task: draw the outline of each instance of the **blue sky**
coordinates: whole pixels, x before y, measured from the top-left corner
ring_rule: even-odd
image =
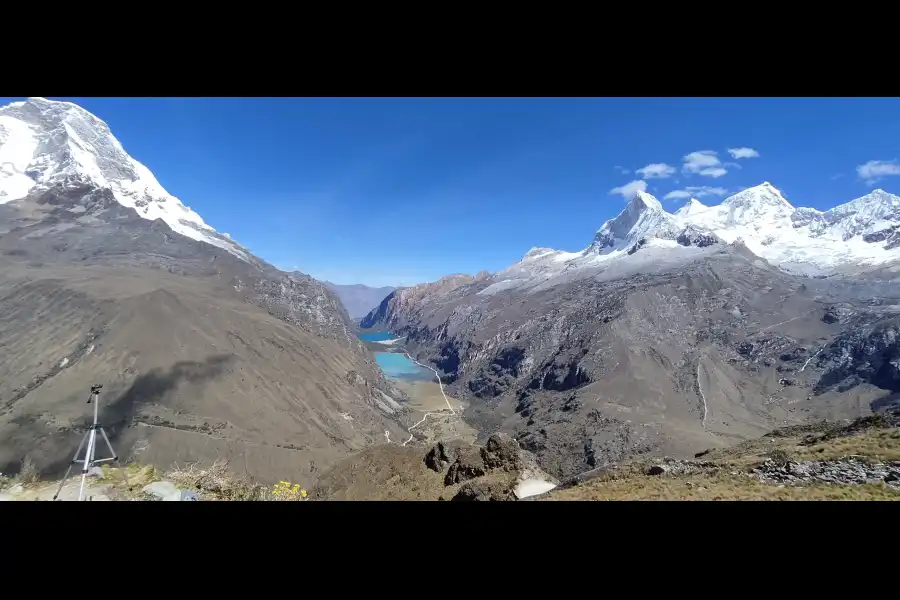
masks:
[[[297,268],[319,278],[344,283],[408,285],[453,273],[500,269],[516,261],[534,245],[575,251],[586,246],[602,223],[622,210],[625,196],[611,191],[625,186],[625,194],[644,185],[672,212],[686,201],[676,192],[689,189],[705,203],[718,203],[720,196],[769,180],[795,205],[827,208],[862,195],[877,187],[900,193],[900,137],[900,99],[850,99],[284,99],[53,98],[73,101],[105,120],[128,152],[149,167],[166,189],[202,215],[216,230],[227,232],[258,255],[284,269]],[[728,149],[753,149],[758,156],[733,159]]]

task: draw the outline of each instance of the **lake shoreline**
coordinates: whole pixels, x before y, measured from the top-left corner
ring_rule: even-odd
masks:
[[[401,336],[397,336],[390,332],[385,330],[364,330],[360,329],[357,336],[359,340],[363,342],[367,349],[374,354],[382,352],[404,352],[403,345],[406,338]]]
[[[443,389],[439,374],[432,368],[414,359],[408,353],[405,346],[406,338],[397,336],[389,331],[381,330],[360,330],[358,337],[374,355],[378,366],[385,377],[394,383],[409,398],[404,404],[415,413],[414,422],[423,424],[416,430],[422,441],[429,443],[442,439],[459,439],[472,443],[477,437],[478,432],[462,420],[459,415],[465,410],[465,404],[457,399],[446,395]],[[413,439],[412,431],[408,441]]]

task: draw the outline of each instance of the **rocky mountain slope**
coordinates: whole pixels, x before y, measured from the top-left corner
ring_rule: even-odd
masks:
[[[396,289],[390,286],[374,288],[359,284],[347,285],[335,284],[325,280],[326,287],[336,294],[347,311],[351,319],[359,319],[365,316],[374,308],[388,295]]]
[[[900,500],[900,412],[891,409],[882,414],[833,423],[820,422],[776,429],[762,436],[726,448],[706,449],[687,459],[643,456],[598,467],[558,482],[542,474],[538,475],[550,484],[524,494],[523,480],[533,481],[539,469],[533,465],[533,456],[504,434],[493,434],[483,448],[457,444],[437,444],[423,455],[421,450],[383,446],[366,450],[358,456],[342,461],[320,479],[320,485],[313,493],[314,499],[425,499],[477,501],[632,500]]]
[[[354,333],[354,327],[337,297],[325,285],[307,276],[280,272],[211,227],[162,189],[147,169],[128,156],[103,122],[75,105],[32,99],[0,108],[0,340],[0,472],[15,472],[26,454],[46,474],[64,469],[78,445],[90,412],[85,402],[90,383],[104,383],[101,417],[120,455],[163,466],[201,459],[228,458],[234,467],[265,481],[289,477],[307,481],[336,460],[369,445],[384,442],[386,432],[401,439],[399,393],[383,377]]]
[[[773,186],[764,183],[727,199],[719,207],[705,207],[692,200],[677,214],[668,214],[650,194],[638,193],[618,216],[604,224],[585,251],[571,253],[536,247],[514,266],[492,275],[453,277],[395,292],[363,320],[365,326],[383,325],[407,337],[411,353],[443,370],[453,393],[472,402],[465,416],[485,433],[505,430],[536,455],[544,468],[560,478],[638,454],[686,454],[759,436],[775,427],[816,418],[856,417],[891,403],[896,390],[893,334],[900,289],[895,282],[874,277],[846,277],[854,269],[874,269],[884,275],[892,266],[896,250],[886,240],[893,228],[895,197],[879,191],[828,212],[793,208]],[[827,266],[833,277],[805,278],[799,273],[822,272]]]
[[[851,422],[819,423],[777,429],[761,437],[728,448],[705,451],[688,460],[644,458],[599,468],[566,481],[537,500],[893,500],[900,501],[900,413],[889,411],[883,414],[855,419]]]

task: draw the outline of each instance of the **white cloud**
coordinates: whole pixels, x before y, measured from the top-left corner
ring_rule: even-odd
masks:
[[[759,153],[755,149],[746,147],[740,147],[738,148],[728,148],[727,150],[733,158],[738,159],[747,158],[751,158],[760,157]]]
[[[676,172],[676,168],[664,163],[652,163],[654,164],[649,164],[642,168],[636,170],[636,173],[644,179],[664,178],[668,178]]]
[[[727,174],[727,170],[722,167],[713,167],[700,170],[698,173],[705,176],[716,178],[723,176]]]
[[[871,160],[864,164],[856,167],[859,177],[864,180],[868,186],[875,183],[885,176],[891,176],[900,175],[900,163],[896,159],[889,161]]]
[[[613,167],[622,174],[629,174],[631,171],[628,169],[617,165]]]
[[[706,150],[689,153],[683,157],[684,163],[682,169],[685,174],[696,174],[716,178],[726,175],[727,171],[722,165],[715,151]]]
[[[608,193],[613,194],[618,194],[623,196],[626,200],[630,200],[638,191],[643,192],[647,190],[647,183],[643,180],[634,180],[622,186],[614,188]]]
[[[663,199],[683,199],[692,197],[699,198],[707,196],[723,196],[728,193],[727,189],[721,187],[699,186],[689,186],[682,190],[675,190],[665,195]]]

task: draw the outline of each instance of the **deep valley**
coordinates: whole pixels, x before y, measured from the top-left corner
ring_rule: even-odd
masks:
[[[194,463],[254,481],[251,494],[229,496],[207,482],[195,486],[212,499],[269,499],[271,485],[284,480],[301,484],[318,499],[516,500],[548,494],[547,499],[802,497],[773,485],[808,485],[812,497],[897,498],[896,446],[900,388],[900,198],[881,189],[826,210],[795,206],[770,182],[739,190],[711,207],[693,198],[671,213],[642,185],[578,252],[534,247],[516,263],[495,272],[457,273],[406,288],[338,285],[275,267],[204,220],[161,186],[149,169],[127,154],[104,121],[75,104],[33,98],[0,108],[0,474],[52,480],[66,470],[92,415],[85,401],[91,384],[103,383],[101,421],[122,459],[123,499],[137,496],[135,473],[170,472],[190,482]],[[20,484],[21,498],[34,496]]]

